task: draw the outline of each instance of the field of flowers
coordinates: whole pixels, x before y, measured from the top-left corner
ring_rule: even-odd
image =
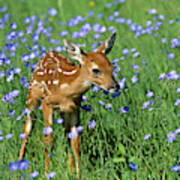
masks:
[[[67,38],[80,46],[87,51],[93,51],[116,30],[117,36],[114,47],[108,57],[114,65],[114,74],[121,87],[119,93],[109,94],[95,86],[90,91],[84,95],[81,110],[81,152],[81,178],[90,180],[101,179],[106,180],[117,179],[130,180],[161,179],[176,180],[180,175],[180,73],[180,0],[137,0],[107,0],[103,1],[97,0],[68,0],[56,0],[52,1],[44,0],[0,0],[0,180],[45,179],[44,169],[45,165],[43,147],[44,125],[41,107],[37,110],[37,118],[33,120],[35,125],[27,144],[27,149],[24,159],[18,162],[18,155],[22,139],[25,138],[24,131],[24,122],[27,112],[25,103],[30,75],[33,71],[37,62],[47,51],[54,50],[67,56],[62,39]],[[64,134],[63,121],[55,112],[53,119],[53,125],[54,147],[50,155],[50,169],[47,178],[58,179],[76,179],[76,177],[69,173],[67,151],[68,145]]]

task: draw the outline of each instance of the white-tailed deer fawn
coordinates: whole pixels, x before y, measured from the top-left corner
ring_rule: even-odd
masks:
[[[119,87],[118,83],[114,79],[112,71],[113,67],[112,65],[106,56],[111,50],[115,40],[116,34],[115,32],[112,36],[103,42],[96,52],[86,53],[80,48],[76,45],[64,39],[64,43],[67,52],[70,57],[79,61],[78,65],[73,65],[73,63],[68,59],[61,55],[60,55],[53,51],[47,53],[44,57],[40,59],[31,77],[28,91],[28,95],[26,103],[29,110],[27,117],[25,122],[24,129],[26,136],[22,143],[19,155],[19,159],[22,159],[24,154],[26,142],[32,128],[32,124],[30,116],[30,112],[36,107],[37,101],[41,100],[43,114],[45,122],[45,126],[52,126],[52,120],[53,108],[59,108],[61,114],[64,119],[66,126],[66,132],[76,132],[80,122],[79,116],[81,100],[83,94],[89,89],[92,84],[96,85],[107,91],[112,92],[118,91]],[[76,172],[78,177],[80,177],[80,137],[79,135],[70,141],[73,154],[71,152],[69,155],[70,167],[72,171],[76,166]],[[51,132],[51,134],[45,136],[44,140],[45,160],[45,172],[48,173],[49,162],[47,146],[52,146],[53,141]],[[75,162],[74,159],[74,155],[75,157]]]

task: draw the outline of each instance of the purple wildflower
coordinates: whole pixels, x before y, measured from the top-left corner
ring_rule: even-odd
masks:
[[[82,101],[85,102],[87,100],[87,96],[83,95],[82,97]]]
[[[56,172],[51,172],[47,174],[47,178],[50,179],[56,176]]]
[[[48,14],[52,16],[55,16],[57,14],[57,10],[54,8],[49,8],[48,10]]]
[[[174,53],[170,53],[169,55],[168,53],[168,59],[174,59],[175,55]]]
[[[91,120],[93,121],[89,121],[88,124],[89,124],[88,127],[91,128],[95,128],[96,124],[95,120]]]
[[[135,52],[132,56],[134,58],[138,57],[140,54],[139,52]]]
[[[176,133],[173,132],[169,132],[167,136],[168,140],[168,144],[169,143],[173,142],[176,138]]]
[[[10,164],[9,162],[9,166],[8,164],[10,171],[17,171],[18,169],[19,164],[16,162],[11,162]]]
[[[134,84],[138,82],[138,78],[137,75],[135,75],[131,78],[131,82]]]
[[[179,98],[175,101],[174,106],[178,106],[180,102],[180,98]]]
[[[14,136],[12,135],[14,134],[10,133],[6,135],[6,139],[8,140],[12,138]]]
[[[17,28],[17,24],[15,22],[10,24],[11,29],[16,29]]]
[[[32,179],[38,176],[39,174],[39,172],[37,171],[33,171],[35,172],[30,173],[30,176]]]
[[[127,113],[130,109],[130,107],[129,106],[125,106],[119,109],[120,114],[121,113]]]
[[[27,135],[24,133],[22,133],[19,135],[19,139],[25,139]]]
[[[173,165],[171,169],[173,172],[177,172],[178,171],[179,173],[180,169],[180,165],[174,165],[174,167]]]
[[[58,124],[62,124],[64,121],[64,119],[62,118],[60,118],[56,120],[57,125]]]
[[[178,128],[173,132],[176,134],[180,134],[180,127]]]
[[[101,100],[100,101],[99,99],[98,104],[103,105],[105,105],[105,102]]]
[[[119,83],[120,89],[123,89],[125,86],[126,78],[122,78]]]
[[[53,130],[50,126],[48,126],[44,128],[43,131],[44,134],[47,135],[51,134]]]
[[[163,73],[159,75],[159,81],[161,81],[167,76],[165,75],[167,74]]]
[[[83,126],[78,126],[77,128],[77,132],[82,132],[83,128]]]
[[[129,167],[130,167],[132,171],[137,171],[138,167],[138,165],[134,163],[130,162],[129,163]]]
[[[3,141],[4,137],[0,135],[0,141]]]
[[[93,86],[92,90],[93,92],[97,92],[101,89],[97,86]]]
[[[150,104],[150,101],[147,101],[143,103],[142,108],[143,109],[147,108]]]
[[[19,161],[18,162],[18,169],[21,170],[26,170],[28,168],[29,164],[27,160],[23,159]]]
[[[166,38],[162,38],[161,41],[164,45],[165,44],[167,40]]]
[[[126,48],[125,47],[122,51],[122,54],[126,55],[127,53],[128,55],[129,50]]]
[[[78,132],[76,131],[72,132],[71,131],[68,135],[69,140],[70,139],[73,139],[77,137],[78,136]]]
[[[147,97],[149,98],[155,95],[154,94],[152,91],[148,90],[146,94]]]
[[[157,12],[155,8],[149,10],[149,14],[154,15],[152,14],[156,14],[156,12]]]
[[[151,136],[151,134],[148,134],[144,136],[144,140],[148,140]]]
[[[170,71],[166,76],[166,79],[169,80],[176,80],[180,78],[180,75],[174,70]]]
[[[109,111],[111,111],[112,108],[112,104],[108,104],[104,107]]]

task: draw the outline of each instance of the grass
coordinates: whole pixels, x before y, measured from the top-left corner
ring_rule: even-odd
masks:
[[[43,15],[44,13],[50,22],[45,22],[45,27],[53,27],[51,37],[59,41],[61,46],[63,37],[59,37],[59,32],[68,29],[69,33],[66,37],[74,42],[86,44],[85,51],[92,51],[91,44],[105,39],[111,34],[110,32],[102,33],[99,40],[94,40],[93,36],[95,33],[92,29],[85,38],[73,39],[71,35],[74,31],[79,31],[83,24],[86,22],[92,25],[97,22],[107,27],[114,26],[117,32],[117,39],[114,47],[112,51],[107,57],[111,60],[123,57],[122,50],[125,48],[136,48],[140,56],[134,59],[131,52],[124,60],[119,60],[117,64],[121,69],[117,76],[118,82],[125,76],[127,80],[125,85],[129,88],[122,88],[120,96],[113,98],[109,95],[105,95],[102,90],[96,93],[91,90],[86,94],[87,99],[82,105],[91,105],[91,112],[81,111],[81,125],[83,125],[84,129],[81,135],[81,171],[82,179],[118,179],[127,180],[161,179],[165,180],[178,179],[178,172],[171,171],[172,166],[178,164],[180,147],[179,134],[173,142],[168,143],[167,135],[170,131],[174,132],[180,126],[179,119],[179,107],[173,106],[179,95],[175,89],[179,87],[178,80],[165,80],[159,81],[159,75],[164,72],[167,74],[172,70],[179,71],[179,47],[175,48],[170,48],[170,40],[178,37],[180,33],[178,22],[175,18],[180,18],[180,1],[176,0],[167,1],[155,0],[146,1],[142,0],[134,1],[128,0],[108,8],[105,5],[110,1],[101,1],[95,0],[93,8],[88,4],[92,1],[78,1],[73,0],[69,1],[62,0],[52,1],[44,0],[43,2],[34,0],[21,2],[20,0],[8,1],[0,1],[2,5],[8,6],[7,12],[11,14],[10,19],[0,31],[0,46],[2,50],[5,45],[7,32],[11,31],[9,24],[13,22],[17,23],[17,30],[22,30],[25,32],[27,25],[23,23],[25,18],[36,14],[38,19],[45,19]],[[22,140],[19,139],[19,134],[23,132],[23,127],[25,116],[20,120],[16,120],[16,117],[21,114],[25,106],[25,102],[27,94],[27,88],[23,88],[20,79],[25,76],[29,79],[31,72],[31,68],[25,68],[26,63],[21,61],[21,55],[29,53],[28,48],[32,46],[33,42],[30,35],[25,35],[28,39],[24,44],[18,38],[19,47],[15,50],[16,55],[10,58],[11,62],[9,65],[4,64],[0,67],[0,71],[9,70],[16,67],[21,68],[21,74],[15,75],[13,81],[7,82],[7,75],[0,79],[0,98],[14,89],[18,89],[20,93],[15,99],[15,103],[13,104],[0,100],[0,130],[4,139],[0,144],[0,179],[5,180],[19,180],[22,175],[26,174],[25,179],[30,179],[29,174],[34,171],[39,171],[39,176],[35,179],[44,179],[44,164],[43,139],[43,118],[41,110],[37,111],[37,119],[33,130],[27,144],[27,150],[24,158],[29,161],[29,166],[27,170],[12,172],[7,168],[9,163],[18,159],[18,154]],[[56,177],[53,179],[76,179],[76,177],[69,174],[66,137],[64,135],[64,129],[62,125],[57,125],[54,120],[58,118],[58,113],[54,113],[53,135],[55,140],[50,170],[56,172]],[[114,19],[112,22],[108,21],[108,16],[112,15],[114,11],[120,11],[120,17],[128,18],[145,28],[147,20],[152,20],[153,24],[159,20],[153,20],[156,15],[150,15],[149,10],[153,8],[157,9],[157,14],[161,14],[166,17],[159,29],[151,34],[145,34],[135,38],[133,33],[125,23],[119,25]],[[58,25],[60,21],[66,22],[77,15],[87,17],[86,21],[72,27]],[[38,44],[41,46],[45,46],[47,51],[52,47],[54,48],[57,46],[48,42],[48,37],[41,35]],[[132,76],[138,71],[131,68],[131,64],[137,64],[140,68],[138,76],[139,80],[134,85],[131,81]],[[151,111],[142,108],[142,104],[150,99],[155,99]],[[58,10],[58,14],[54,17],[50,17],[47,12],[50,7],[54,7]],[[108,111],[104,106],[97,104],[99,100],[112,104],[112,110]],[[96,125],[95,129],[88,128],[88,121],[95,119]],[[138,169],[133,172],[129,166],[129,161],[138,165]],[[129,106],[130,110],[126,113],[120,113],[119,109],[125,106]],[[155,95],[150,98],[146,97],[146,90],[151,90]],[[175,53],[175,59],[168,59],[168,53]],[[9,133],[13,133],[13,137],[8,140],[4,137]],[[30,65],[38,61],[38,57],[30,60]],[[15,115],[12,117],[8,114],[10,110],[15,110]],[[150,133],[152,135],[148,140],[144,140],[144,136]],[[94,17],[87,16],[89,11],[94,11]],[[98,20],[97,16],[99,13],[103,13],[103,18]],[[160,39],[167,38],[167,43],[163,44]],[[168,20],[174,20],[174,24],[168,24]],[[6,13],[0,12],[0,18]],[[8,51],[5,50],[6,55],[8,56]]]

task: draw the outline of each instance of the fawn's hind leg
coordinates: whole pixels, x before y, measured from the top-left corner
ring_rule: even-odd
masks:
[[[33,89],[30,89],[28,93],[27,101],[26,102],[28,111],[24,126],[24,132],[26,135],[26,136],[23,140],[21,146],[19,154],[19,160],[21,160],[23,158],[25,150],[26,143],[32,128],[31,112],[37,105],[37,103],[40,98],[40,96],[41,90],[36,89],[36,91],[33,91]]]
[[[46,135],[45,135],[44,139],[44,143],[45,159],[45,172],[47,175],[49,166],[49,161],[48,146],[51,148],[52,148],[53,141],[52,134],[53,133]],[[51,126],[52,124],[52,117],[53,111],[52,107],[51,107],[47,105],[45,100],[43,100],[42,103],[43,112],[45,127]]]
[[[19,154],[19,160],[21,160],[23,158],[25,150],[26,143],[32,128],[32,121],[30,115],[31,111],[33,107],[31,106],[30,105],[27,109],[29,110],[27,114],[27,115],[24,126],[24,132],[26,135],[26,136],[23,140],[21,146]]]

